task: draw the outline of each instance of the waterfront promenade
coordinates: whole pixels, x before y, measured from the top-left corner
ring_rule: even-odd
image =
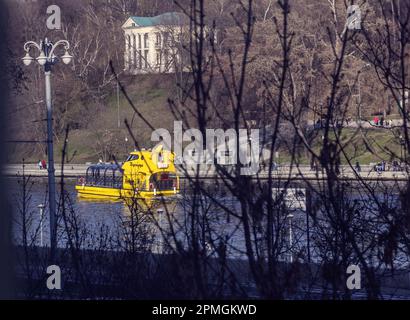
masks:
[[[308,180],[325,179],[326,175],[320,170],[313,170],[308,166],[291,167],[287,165],[280,165],[277,169],[272,171],[272,177],[275,179]],[[379,173],[373,170],[373,166],[361,166],[360,177],[366,180],[372,180],[405,181],[409,179],[409,173],[402,171],[386,171]],[[75,178],[85,176],[87,167],[91,164],[66,164],[64,167],[64,176],[68,178]],[[10,164],[3,167],[1,173],[3,176],[10,177],[21,176],[23,173],[23,164]],[[47,170],[39,169],[37,164],[25,164],[24,169],[24,175],[36,177],[47,177]],[[355,172],[348,166],[341,166],[339,178],[349,180],[355,180],[358,178]],[[203,165],[200,168],[200,178],[215,178],[217,175],[213,166]],[[195,176],[195,168],[191,168],[187,171],[180,169],[178,171],[181,177],[188,176]],[[262,170],[256,175],[252,177],[265,179],[269,176],[267,170]],[[61,166],[56,164],[56,177],[61,177]]]

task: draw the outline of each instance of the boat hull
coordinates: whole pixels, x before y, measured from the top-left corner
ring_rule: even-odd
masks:
[[[147,199],[167,197],[178,195],[179,191],[175,190],[151,191],[141,191],[137,192],[133,190],[125,189],[103,187],[93,186],[80,185],[76,185],[75,190],[76,188],[79,197],[86,199],[96,199],[117,201],[119,200],[136,198]]]

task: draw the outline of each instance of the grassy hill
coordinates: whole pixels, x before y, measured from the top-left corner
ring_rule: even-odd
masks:
[[[134,111],[121,91],[119,95],[119,109],[117,105],[117,91],[114,87],[112,92],[106,97],[104,103],[96,103],[92,100],[84,101],[75,101],[69,108],[66,121],[75,120],[79,125],[74,129],[70,129],[68,140],[67,159],[72,163],[97,162],[100,158],[106,161],[110,161],[110,154],[114,154],[117,158],[122,160],[134,147],[133,140],[125,124],[125,119],[129,123],[132,133],[140,146],[148,148],[154,144],[150,141],[152,130]],[[168,98],[173,94],[172,90],[174,81],[173,76],[140,76],[126,79],[124,83],[128,95],[139,112],[144,116],[145,120],[155,128],[163,128],[172,129],[174,117],[168,103]],[[47,158],[43,151],[29,144],[18,144],[12,146],[8,158],[9,162],[21,162],[23,158],[28,162],[36,162],[40,159]],[[64,136],[60,135],[55,141],[55,161],[61,161]],[[118,115],[120,119],[120,127],[118,127]]]
[[[134,143],[130,133],[125,124],[125,120],[129,125],[133,135],[140,147],[150,148],[153,144],[150,140],[152,130],[149,125],[155,128],[165,128],[169,129],[173,128],[173,116],[171,110],[167,101],[172,92],[170,92],[170,77],[163,77],[162,80],[157,77],[153,80],[143,76],[137,78],[132,82],[126,86],[126,91],[134,106],[144,118],[144,120],[136,114],[132,107],[122,92],[119,95],[119,109],[117,106],[117,93],[115,92],[107,98],[106,106],[104,110],[95,115],[85,129],[79,129],[70,131],[68,156],[72,162],[80,163],[87,161],[95,162],[100,158],[105,161],[110,161],[110,154],[114,154],[117,158],[122,160],[128,153],[134,149]],[[60,142],[58,150],[62,148],[62,142]],[[120,120],[118,128],[118,116]]]
[[[119,97],[119,108],[117,108],[117,94],[115,87],[102,104],[97,106],[93,105],[93,101],[77,101],[71,107],[71,117],[77,119],[83,117],[84,124],[79,128],[71,130],[69,134],[66,161],[72,163],[96,162],[100,159],[110,162],[112,153],[119,160],[123,160],[134,147],[133,140],[123,121],[127,120],[140,147],[150,148],[155,144],[150,140],[152,129],[146,122],[156,129],[165,128],[172,132],[174,118],[167,99],[174,94],[175,78],[171,75],[129,77],[125,82],[126,91],[139,113],[143,115],[145,121],[137,115],[121,91]],[[392,152],[400,157],[401,147],[391,131],[382,129],[368,129],[358,133],[354,129],[344,128],[342,135],[342,143],[346,143],[351,139],[346,148],[347,153],[351,156],[353,162],[358,161],[363,164],[384,160],[392,161]],[[23,158],[28,162],[35,162],[47,156],[43,153],[31,150],[29,145],[18,145],[9,158],[9,162],[21,162]],[[55,142],[55,160],[60,163],[64,138],[60,136]],[[315,152],[319,153],[322,141],[319,133],[313,144]],[[290,162],[290,155],[284,150],[280,150],[280,162]],[[301,163],[310,164],[310,158],[302,151],[298,158]],[[118,114],[120,119],[120,127],[118,127]]]
[[[343,128],[340,138],[341,144],[345,146],[344,150],[349,159],[353,164],[357,161],[364,165],[380,162],[383,160],[390,162],[400,157],[402,152],[400,143],[391,130],[377,128],[363,129],[361,132],[351,128]],[[313,149],[316,154],[320,154],[322,139],[320,132],[313,141]],[[306,154],[302,152],[299,156],[299,162],[305,164],[310,164],[310,157]],[[291,161],[290,155],[283,151],[280,154],[280,162],[286,163]],[[347,164],[348,162],[341,154],[341,164]],[[330,135],[333,140],[334,136]]]

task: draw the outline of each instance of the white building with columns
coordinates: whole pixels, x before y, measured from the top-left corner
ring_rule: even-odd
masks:
[[[184,15],[180,13],[172,12],[153,17],[143,17],[133,16],[127,19],[122,27],[125,37],[125,45],[124,70],[132,74],[163,73],[172,73],[176,71],[177,67],[181,62],[181,58],[182,46],[181,41],[185,23]]]

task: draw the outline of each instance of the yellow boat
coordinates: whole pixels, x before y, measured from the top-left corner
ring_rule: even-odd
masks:
[[[128,158],[122,165],[116,164],[98,164],[88,167],[86,173],[85,177],[80,177],[75,188],[77,190],[79,197],[87,199],[116,200],[135,198],[149,199],[176,196],[179,192],[179,180],[174,163],[175,154],[159,146],[152,150],[144,150],[131,152]]]

